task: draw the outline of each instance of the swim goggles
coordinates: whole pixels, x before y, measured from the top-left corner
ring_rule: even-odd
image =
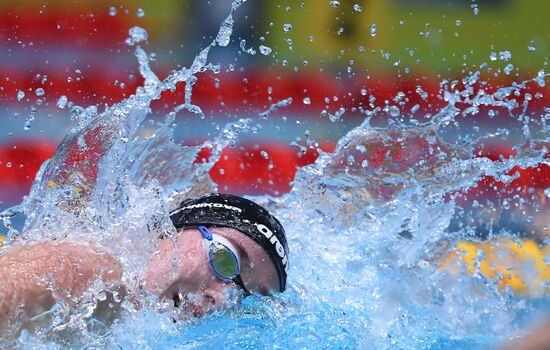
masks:
[[[243,290],[245,297],[251,295],[245,286],[240,275],[240,260],[236,249],[228,240],[221,236],[211,232],[204,226],[197,226],[204,239],[209,243],[205,244],[208,254],[208,258],[210,266],[214,275],[220,279],[226,281],[232,281]]]

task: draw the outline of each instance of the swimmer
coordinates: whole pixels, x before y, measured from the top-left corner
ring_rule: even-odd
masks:
[[[151,258],[143,279],[143,286],[145,290],[176,307],[179,312],[189,316],[200,317],[235,301],[239,296],[258,295],[268,295],[285,290],[288,264],[288,249],[284,229],[278,220],[261,206],[247,199],[227,194],[214,194],[196,199],[185,200],[169,215],[177,231],[173,237],[160,237],[159,249]],[[79,298],[96,283],[103,283],[111,306],[129,295],[122,283],[123,268],[113,252],[94,243],[66,242],[39,242],[10,248],[0,258],[0,333],[16,336],[22,328],[32,329],[37,317],[46,314],[60,300],[70,307],[78,305]]]

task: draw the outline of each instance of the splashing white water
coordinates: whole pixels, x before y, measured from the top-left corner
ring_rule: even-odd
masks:
[[[442,339],[452,345],[451,339],[470,340],[481,346],[503,338],[516,327],[516,319],[527,313],[534,313],[529,304],[499,291],[496,281],[485,278],[454,277],[437,269],[437,257],[446,252],[450,243],[465,236],[465,229],[449,229],[461,209],[451,194],[477,186],[478,180],[488,175],[509,183],[511,168],[547,164],[549,130],[544,116],[534,120],[526,117],[528,98],[521,107],[515,98],[530,85],[544,86],[546,74],[489,93],[478,87],[482,85],[479,71],[465,78],[461,92],[455,82],[442,81],[440,97],[448,104],[427,122],[411,126],[396,122],[385,128],[371,127],[370,120],[380,109],[364,113],[369,117],[339,141],[334,153],[322,153],[316,163],[299,170],[291,193],[280,198],[259,197],[255,199],[276,213],[287,229],[291,254],[289,292],[266,299],[252,297],[236,308],[215,314],[191,324],[172,324],[165,313],[155,313],[155,300],[148,301],[140,312],[127,304],[124,319],[107,330],[90,328],[83,320],[101,286],[97,286],[75,315],[38,335],[23,333],[16,343],[24,347],[54,347],[65,341],[75,347],[84,344],[128,348],[141,347],[171,347],[240,348],[243,342],[254,347],[321,348],[428,348]],[[27,219],[22,235],[10,228],[10,238],[16,242],[58,238],[93,240],[114,250],[125,267],[125,282],[138,291],[147,260],[156,247],[156,234],[173,230],[167,212],[183,198],[213,192],[216,186],[207,174],[227,146],[236,144],[243,133],[253,133],[257,125],[250,119],[240,119],[224,127],[218,137],[198,146],[177,146],[172,139],[174,115],[183,109],[202,115],[201,107],[191,104],[192,87],[208,63],[208,52],[215,46],[225,47],[230,43],[234,12],[244,1],[234,2],[215,39],[196,56],[189,68],[180,69],[161,81],[150,68],[147,53],[138,45],[135,52],[145,84],[134,95],[97,115],[97,109],[76,107],[79,123],[59,146],[52,158],[43,165],[24,204],[1,214],[7,226],[16,211],[25,214]],[[471,145],[476,141],[501,135],[487,133],[465,144],[445,136],[458,130],[457,118],[477,115],[481,107],[506,111],[525,129],[515,157],[498,161],[474,157]],[[185,102],[173,110],[151,138],[140,138],[138,130],[150,111],[150,105],[164,90],[175,90],[178,83],[185,83]],[[291,98],[274,104],[259,116],[263,117],[293,102]],[[195,162],[202,148],[212,151],[207,163]],[[130,33],[133,45],[147,39],[146,32]],[[53,312],[60,317],[66,310],[61,304]],[[346,110],[340,110],[333,117],[339,120]],[[143,300],[151,298],[142,291]],[[519,115],[512,114],[520,107]]]

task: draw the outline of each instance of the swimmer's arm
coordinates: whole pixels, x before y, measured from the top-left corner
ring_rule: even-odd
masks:
[[[82,294],[88,290],[95,281],[100,280],[107,284],[113,284],[121,280],[122,268],[119,262],[109,253],[96,246],[72,243],[60,243],[42,242],[11,249],[0,257],[0,329],[13,322],[16,316],[23,312],[25,316],[32,317],[50,309],[58,299],[74,306]]]

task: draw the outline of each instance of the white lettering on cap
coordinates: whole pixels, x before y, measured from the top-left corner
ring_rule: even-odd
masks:
[[[286,273],[288,270],[288,261],[286,253],[283,246],[278,239],[269,228],[262,224],[255,224],[256,228],[268,239],[269,239],[270,243],[275,246],[275,250],[282,260],[281,260],[284,267]]]
[[[174,211],[171,215],[173,215],[180,212],[181,211],[189,209],[200,208],[208,207],[209,208],[224,208],[230,210],[237,211],[235,212],[241,213],[242,209],[240,208],[221,203],[198,203],[200,204],[195,204],[184,207],[182,207]]]

